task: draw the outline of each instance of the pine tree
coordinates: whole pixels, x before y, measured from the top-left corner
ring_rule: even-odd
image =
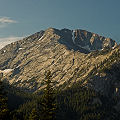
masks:
[[[2,80],[1,82],[1,77],[0,80],[0,120],[7,120],[8,118],[7,119],[8,115],[8,111],[7,104],[7,99],[5,91],[4,93],[4,88]]]
[[[39,116],[37,110],[34,108],[33,108],[31,113],[29,117],[29,120],[39,120]]]
[[[97,96],[96,93],[92,90],[88,89],[84,91],[83,90],[83,95],[81,97],[81,104],[82,102],[81,107],[81,111],[80,109],[81,115],[81,120],[101,120],[103,117],[103,111],[101,111],[101,106],[99,102],[100,102],[98,98],[97,100]]]
[[[52,83],[53,83],[51,80],[52,76],[50,71],[48,71],[47,73],[46,71],[45,80],[46,78],[45,82],[46,88],[45,86],[44,93],[42,103],[42,114],[41,112],[42,117],[41,120],[55,120],[55,112],[56,108],[55,99],[55,94]]]
[[[57,112],[60,112],[56,115],[58,115],[58,120],[102,120],[104,118],[103,114],[104,116],[104,111],[102,107],[103,107],[101,103],[100,99],[98,99],[98,94],[94,91],[86,87],[81,86],[81,82],[80,84],[77,84],[71,87],[72,88],[67,88],[66,90],[62,91],[61,92],[57,99],[58,99],[58,107],[59,111]]]

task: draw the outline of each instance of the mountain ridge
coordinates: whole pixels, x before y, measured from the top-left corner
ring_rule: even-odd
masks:
[[[79,81],[79,82],[84,81],[90,72],[94,67],[112,54],[112,52],[116,50],[117,44],[114,40],[110,39],[111,38],[107,39],[106,38],[90,32],[83,30],[76,30],[76,32],[72,30],[66,29],[62,29],[60,30],[52,28],[48,28],[47,30],[38,32],[19,41],[10,44],[6,46],[0,50],[0,69],[4,75],[3,76],[3,80],[7,81],[11,84],[22,89],[23,89],[34,92],[35,91],[41,90],[44,86],[43,82],[44,76],[44,72],[47,70],[51,70],[51,71],[53,75],[53,79],[55,82],[55,86],[64,88],[72,86],[74,84]],[[3,71],[8,69],[12,70],[8,73],[4,73]],[[93,47],[98,43],[100,43],[97,41],[102,41],[97,47]],[[85,48],[88,44],[90,49],[90,50]],[[94,58],[94,54],[96,54],[96,50],[98,55]],[[104,45],[106,41],[108,46],[104,46]],[[92,38],[92,40],[91,40],[93,44],[90,43],[90,38]],[[97,36],[93,40],[92,36]],[[73,38],[73,34],[74,32],[74,36]]]

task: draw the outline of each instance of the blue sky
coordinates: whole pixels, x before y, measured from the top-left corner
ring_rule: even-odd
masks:
[[[92,32],[97,33],[106,37],[110,37],[120,43],[120,0],[0,0],[0,41],[7,41],[7,38],[20,39],[20,38],[34,33],[39,31],[43,29],[44,30],[48,28],[48,27],[52,27],[60,29],[64,28],[73,29],[84,29]]]

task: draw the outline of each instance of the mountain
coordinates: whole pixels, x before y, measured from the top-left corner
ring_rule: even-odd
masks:
[[[83,85],[93,87],[97,90],[105,93],[106,89],[103,89],[103,85],[106,85],[104,78],[108,78],[107,74],[96,71],[96,68],[102,70],[99,67],[103,62],[108,61],[111,56],[117,51],[119,50],[119,47],[115,41],[109,38],[102,37],[97,34],[89,32],[85,30],[79,30],[81,29],[74,30],[64,29],[60,30],[53,28],[48,28],[47,30],[38,32],[30,36],[16,42],[11,43],[0,50],[0,72],[3,77],[3,80],[8,82],[12,85],[25,90],[33,92],[40,90],[44,88],[44,82],[43,84],[45,70],[51,70],[54,82],[54,86],[61,89],[65,89],[79,82]],[[94,77],[92,76],[94,72]],[[101,77],[101,73],[103,77]]]

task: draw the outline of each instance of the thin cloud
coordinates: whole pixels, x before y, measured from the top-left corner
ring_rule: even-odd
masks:
[[[9,17],[4,17],[0,18],[0,23],[3,23],[1,24],[6,23],[17,23],[17,21],[13,20]]]
[[[9,44],[13,42],[23,39],[23,37],[19,37],[11,36],[10,37],[0,38],[0,49],[1,49],[8,44]]]
[[[18,22],[14,20],[9,17],[0,17],[0,28],[4,28],[7,27],[8,24],[18,23]]]

